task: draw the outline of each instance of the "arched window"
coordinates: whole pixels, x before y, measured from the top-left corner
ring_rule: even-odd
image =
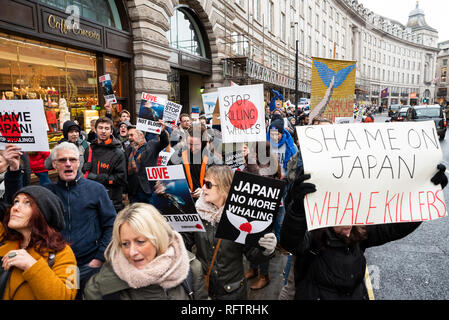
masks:
[[[187,7],[178,7],[175,11],[173,16],[170,19],[170,30],[166,33],[171,47],[177,49],[188,52],[188,53],[206,58],[206,55],[204,43],[199,27],[193,16],[193,14]]]
[[[118,10],[114,0],[94,0],[96,1],[88,0],[40,0],[40,2],[57,8],[66,11],[68,6],[73,6],[77,7],[80,16],[87,19],[97,22],[104,25],[118,29],[123,30]],[[66,12],[72,14],[74,10]]]

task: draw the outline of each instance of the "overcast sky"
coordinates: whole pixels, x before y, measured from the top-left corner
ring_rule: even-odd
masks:
[[[449,0],[419,0],[419,6],[424,12],[426,21],[429,26],[437,30],[439,34],[439,42],[449,40]],[[416,0],[357,0],[363,5],[376,13],[399,22],[406,26],[409,14],[416,6]]]

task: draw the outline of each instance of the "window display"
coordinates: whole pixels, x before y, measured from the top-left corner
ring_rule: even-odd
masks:
[[[40,99],[44,101],[45,112],[47,119],[48,130],[51,147],[62,138],[62,127],[64,122],[68,120],[77,121],[84,131],[85,121],[85,111],[94,109],[98,115],[98,101],[97,62],[95,53],[80,51],[42,42],[34,41],[0,33],[0,90],[2,99]]]

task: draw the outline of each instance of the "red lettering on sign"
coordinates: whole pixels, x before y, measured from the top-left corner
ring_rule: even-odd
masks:
[[[169,179],[168,168],[166,167],[154,167],[150,168],[146,168],[148,177],[149,181],[150,180]]]

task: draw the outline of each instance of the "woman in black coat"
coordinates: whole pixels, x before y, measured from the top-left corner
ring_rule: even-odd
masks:
[[[366,261],[364,254],[366,248],[377,246],[405,237],[419,227],[421,222],[402,223],[362,226],[348,226],[324,228],[308,232],[304,204],[305,195],[316,191],[315,184],[304,182],[311,177],[302,172],[297,178],[291,190],[292,201],[288,205],[286,215],[281,230],[280,242],[282,247],[297,256],[295,266],[295,299],[306,300],[359,300],[368,299],[368,295],[364,280]],[[438,165],[438,171],[431,180],[435,184],[441,184],[443,189],[447,184],[448,180],[444,173],[446,169],[443,165]]]

